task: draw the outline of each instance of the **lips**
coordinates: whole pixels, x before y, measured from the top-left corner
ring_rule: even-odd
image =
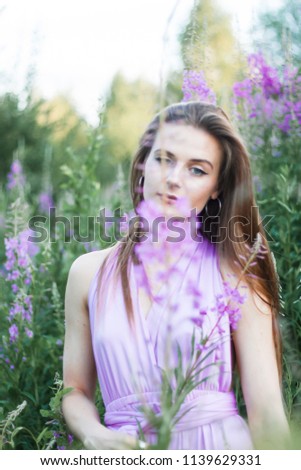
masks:
[[[157,193],[160,198],[168,204],[174,204],[178,199],[178,197],[173,194],[165,193],[167,194]]]
[[[173,195],[175,194],[164,193],[166,194],[158,193],[157,192],[158,196],[165,197],[169,199],[174,199],[176,202],[178,198],[178,196]]]

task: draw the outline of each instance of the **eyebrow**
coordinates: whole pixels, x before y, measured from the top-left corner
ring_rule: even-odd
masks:
[[[161,149],[156,149],[154,153],[154,155],[159,154],[160,156],[163,152],[165,154],[172,159],[176,159],[176,156],[171,152],[167,150]],[[213,170],[213,166],[211,162],[205,159],[204,159],[193,158],[189,160],[189,162],[198,163],[206,163],[210,165]]]

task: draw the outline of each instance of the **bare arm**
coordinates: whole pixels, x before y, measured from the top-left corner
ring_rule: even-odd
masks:
[[[99,415],[94,403],[94,397],[96,382],[96,371],[92,348],[87,300],[87,295],[91,277],[91,271],[95,272],[95,261],[92,262],[92,254],[80,256],[73,264],[70,270],[66,289],[65,300],[66,329],[65,338],[63,367],[64,387],[74,389],[63,398],[63,413],[67,424],[70,429],[83,443],[87,449],[125,449],[136,445],[136,440],[132,437],[119,432],[109,430],[100,423]],[[98,261],[98,268],[100,259],[104,258],[104,253]]]
[[[249,425],[255,447],[265,449],[284,449],[289,445],[290,437],[290,432],[284,409],[273,338],[272,329],[272,313],[270,308],[254,293],[250,289],[246,289],[247,295],[247,300],[242,307],[242,316],[237,329],[233,333],[233,338],[244,399],[246,404]]]

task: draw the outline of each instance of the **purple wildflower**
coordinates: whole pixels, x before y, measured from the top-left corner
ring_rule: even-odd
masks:
[[[28,338],[32,338],[33,337],[33,333],[32,330],[31,330],[26,327],[25,328],[25,332]]]
[[[18,336],[24,333],[29,338],[33,338],[33,333],[29,326],[32,321],[33,308],[32,305],[32,296],[28,295],[28,287],[32,282],[32,262],[31,257],[35,255],[39,249],[32,243],[28,241],[28,237],[31,232],[26,230],[14,237],[5,239],[6,260],[5,265],[7,272],[6,277],[7,281],[11,282],[11,288],[14,295],[14,300],[9,310],[8,320],[10,324],[9,331],[10,342],[15,342]],[[21,320],[23,326],[21,332],[16,325],[17,320]]]
[[[228,282],[224,281],[223,283],[226,295],[232,299],[236,302],[242,305],[245,302],[246,298],[246,294],[242,295],[240,293],[238,289],[239,288],[232,288]],[[245,288],[247,286],[241,286]]]
[[[52,196],[50,192],[41,192],[39,196],[39,207],[41,211],[46,213],[49,211],[50,207],[54,207],[54,202],[52,198]]]
[[[216,105],[216,97],[214,92],[208,86],[205,79],[203,71],[185,70],[183,76],[183,84],[182,88],[183,94],[183,102],[189,101],[194,99],[196,100],[209,102]]]
[[[15,342],[17,339],[19,335],[19,333],[18,326],[16,324],[12,324],[9,329],[10,340],[11,342]]]
[[[238,82],[234,84],[233,89],[235,100],[238,101],[238,98],[242,98],[248,101],[250,101],[252,95],[253,89],[253,85],[252,81],[248,78],[240,82]]]
[[[141,263],[135,267],[140,272],[139,279],[140,285],[144,287],[148,293],[159,302],[164,298],[162,295],[152,296],[149,280],[146,274],[144,266],[154,265],[156,271],[155,276],[157,282],[164,284],[168,283],[172,279],[181,278],[182,274],[180,265],[176,265],[171,261],[174,256],[178,257],[183,256],[191,258],[191,255],[196,248],[195,241],[187,235],[190,221],[187,201],[180,200],[177,208],[183,215],[172,222],[178,222],[183,230],[183,236],[176,240],[174,239],[169,231],[169,218],[162,217],[163,211],[163,207],[151,200],[143,200],[137,208],[137,212],[140,217],[144,219],[144,225],[142,231],[145,239],[135,244],[135,252]],[[198,301],[201,294],[191,280],[188,286],[189,293],[194,296],[193,305],[199,307]],[[174,313],[178,309],[178,305],[174,305],[170,308]],[[160,223],[155,223],[160,220]]]
[[[9,317],[12,318],[21,313],[22,311],[22,306],[17,303],[13,305],[10,309],[9,313]]]
[[[200,310],[198,316],[194,317],[191,318],[192,322],[198,327],[201,328],[203,326],[205,318],[207,315],[207,311],[205,310]]]
[[[242,118],[256,119],[257,129],[261,127],[263,137],[265,126],[274,126],[286,134],[293,129],[301,126],[301,78],[298,74],[298,68],[287,65],[283,69],[282,77],[275,68],[268,65],[264,57],[261,53],[250,55],[248,59],[249,67],[249,77],[242,81],[235,84],[233,88],[234,96],[234,102],[238,107],[237,114]],[[272,145],[272,157],[278,157],[281,155],[277,145]]]
[[[23,173],[23,169],[21,164],[19,160],[14,160],[11,166],[10,171],[8,174],[8,176],[7,189],[10,190],[18,186],[19,187],[24,186],[25,182],[25,178]]]
[[[216,295],[216,307],[213,309],[216,310],[220,318],[227,315],[229,319],[230,325],[232,329],[236,329],[239,321],[241,317],[241,309],[240,305],[244,304],[247,298],[246,294],[243,295],[239,292],[238,287],[232,288],[229,282],[223,281],[224,293]],[[241,287],[246,288],[246,285]]]
[[[193,217],[189,218],[189,215],[187,202],[180,201],[178,207],[183,216],[178,215],[178,221],[174,216],[172,219],[168,217],[164,217],[163,207],[151,200],[147,201],[142,201],[137,208],[137,212],[140,217],[140,221],[143,222],[142,232],[144,237],[141,242],[135,245],[135,251],[140,260],[149,263],[156,262],[162,265],[162,271],[165,271],[164,266],[168,260],[168,254],[178,256],[185,252],[185,256],[189,256],[190,248],[195,248],[195,241],[190,236],[191,232],[189,231],[191,222]],[[181,236],[175,239],[174,232],[170,231],[169,221],[172,221],[174,227],[178,223],[182,230]],[[169,274],[174,274],[171,270]]]
[[[8,275],[8,280],[13,280],[11,281],[17,280],[20,276],[20,271],[18,270],[13,270],[11,274]]]
[[[252,81],[262,87],[262,89],[266,98],[269,98],[273,95],[279,95],[281,92],[282,86],[276,69],[269,66],[266,62],[264,56],[260,53],[255,54],[251,54],[248,58],[249,67],[251,72]]]
[[[202,298],[202,294],[195,282],[194,280],[190,279],[187,284],[186,288],[186,292],[187,294],[192,296],[192,308],[195,309],[199,309],[200,305],[200,299]]]
[[[19,234],[20,245],[26,254],[27,252],[31,259],[32,258],[40,251],[39,246],[35,243],[31,241],[30,242],[30,237],[33,237],[34,233],[31,229],[27,229],[23,231]]]
[[[197,350],[202,353],[207,352],[207,351],[209,348],[209,346],[208,337],[205,337],[200,343],[196,345],[196,350]]]

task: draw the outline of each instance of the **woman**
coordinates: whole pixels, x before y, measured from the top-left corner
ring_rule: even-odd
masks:
[[[254,447],[283,448],[289,432],[281,395],[281,351],[277,317],[279,308],[278,295],[278,281],[272,257],[255,207],[250,166],[246,149],[223,111],[218,107],[203,102],[187,102],[169,106],[152,121],[142,137],[132,165],[131,178],[131,194],[136,213],[142,200],[153,204],[168,216],[180,216],[177,198],[185,200],[201,222],[197,233],[204,237],[192,241],[189,261],[178,254],[175,243],[169,251],[169,261],[172,266],[181,266],[186,276],[165,289],[165,295],[178,299],[178,310],[170,324],[166,323],[168,307],[162,308],[158,300],[165,287],[155,281],[154,268],[143,256],[142,230],[132,225],[124,238],[112,247],[80,256],[71,266],[66,291],[66,332],[64,356],[64,385],[74,389],[64,397],[63,412],[69,428],[89,449],[123,449],[137,446],[139,422],[149,443],[155,443],[156,437],[140,409],[141,400],[160,415],[159,389],[161,373],[165,366],[166,330],[174,326],[175,336],[171,345],[180,344],[184,352],[184,364],[188,364],[187,354],[193,329],[186,297],[188,284],[193,277],[202,292],[196,309],[207,314],[199,325],[200,338],[210,338],[209,330],[215,325],[217,310],[208,306],[223,292],[223,280],[235,287],[239,279],[246,287],[246,300],[241,308],[241,316],[237,327],[224,315],[218,332],[220,341],[201,374],[199,383],[186,399],[181,409],[188,413],[173,429],[169,449],[250,449]],[[248,424],[239,416],[232,388],[232,370],[235,360],[237,364],[248,417]],[[104,427],[101,423],[93,401],[97,374],[106,410]],[[246,266],[256,240],[262,240],[260,255]],[[142,271],[148,281],[148,293],[138,284]],[[220,363],[220,367],[212,372],[213,362]]]

